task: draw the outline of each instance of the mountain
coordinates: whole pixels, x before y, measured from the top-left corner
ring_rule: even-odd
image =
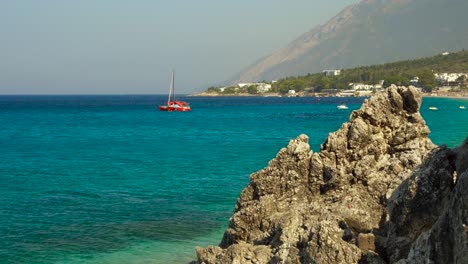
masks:
[[[364,0],[357,4],[349,6],[323,25],[316,27],[298,38],[285,47],[261,59],[227,82],[232,83],[279,79],[290,76],[304,75],[308,73],[320,72],[325,69],[336,69],[347,68],[365,65],[380,64],[387,62],[429,56],[447,51],[461,50],[468,47],[468,0]]]

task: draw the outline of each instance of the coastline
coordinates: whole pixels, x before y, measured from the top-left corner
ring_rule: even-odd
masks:
[[[198,93],[189,95],[189,96],[198,97],[233,97],[231,96],[240,97],[261,97],[265,95],[255,94],[242,93],[234,94],[222,94],[212,93],[200,92],[202,93]]]
[[[439,95],[425,94],[425,92],[422,96],[422,97],[427,98],[442,98],[459,99],[464,99],[468,100],[468,94],[454,95],[444,95],[446,94]]]
[[[323,94],[311,94],[299,93],[292,95],[276,93],[251,94],[246,93],[230,94],[222,94],[202,92],[198,93],[189,95],[195,97],[369,97],[367,96],[344,96],[340,95],[340,96],[335,95]],[[422,93],[422,97],[433,98],[441,98],[462,99],[468,99],[468,93],[454,93],[448,94]]]

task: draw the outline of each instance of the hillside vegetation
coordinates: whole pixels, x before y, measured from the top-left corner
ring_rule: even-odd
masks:
[[[468,73],[468,51],[464,50],[446,55],[438,55],[431,57],[388,63],[379,65],[365,66],[341,70],[340,76],[328,77],[321,73],[310,73],[304,76],[290,77],[284,78],[272,83],[271,92],[286,94],[290,89],[299,92],[305,91],[318,92],[329,89],[345,90],[349,88],[349,83],[378,84],[384,80],[383,86],[387,87],[393,84],[405,86],[409,86],[412,79],[417,76],[420,79],[418,85],[428,91],[430,91],[438,85],[434,75],[436,73]],[[222,90],[217,87],[211,87],[207,89],[206,93],[221,94],[237,94],[241,93],[256,94],[258,89],[255,85],[241,87],[235,86],[226,87]],[[468,81],[463,79],[458,82],[466,88]]]
[[[448,72],[457,73],[468,72],[468,51],[463,50],[458,52],[447,55],[439,55],[431,57],[383,64],[342,70],[340,76],[330,77],[326,77],[321,73],[309,74],[305,76],[294,77],[290,77],[282,79],[272,85],[272,91],[275,92],[285,93],[289,90],[302,91],[309,88],[314,88],[316,93],[324,89],[348,89],[350,83],[378,84],[380,80],[384,80],[384,88],[392,84],[408,86],[410,82],[415,76],[419,77],[419,84],[428,91],[438,85],[433,73],[441,73]]]

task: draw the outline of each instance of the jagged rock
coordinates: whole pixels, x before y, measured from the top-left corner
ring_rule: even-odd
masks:
[[[360,249],[364,251],[375,251],[375,236],[372,234],[359,234],[358,238],[357,239],[357,245],[359,248]]]
[[[198,247],[196,249],[197,252],[201,251],[205,251],[204,257],[199,258],[199,263],[249,263],[256,264],[267,263],[271,258],[271,249],[266,246],[257,246],[248,244],[241,242],[230,247],[226,250],[222,250],[218,247],[209,247],[206,249],[202,249]],[[206,254],[207,251],[210,254]]]
[[[388,206],[389,215],[387,248],[389,259],[391,263],[395,262],[400,259],[407,256],[411,246],[420,235],[432,227],[446,207],[453,187],[453,174],[455,170],[452,166],[450,159],[455,154],[449,149],[441,148],[435,150],[425,161],[423,165],[418,168],[409,179],[405,180],[393,194]]]
[[[419,112],[422,97],[414,88],[391,87],[384,93],[378,94],[365,101],[360,109],[351,114],[349,123],[344,123],[339,130],[329,135],[318,153],[311,152],[307,135],[301,135],[280,151],[265,169],[251,175],[249,184],[242,192],[236,205],[236,210],[218,247],[197,248],[198,263],[380,263],[418,260],[430,255],[441,245],[432,243],[430,238],[443,236],[448,224],[456,226],[451,232],[456,248],[452,250],[453,260],[465,260],[463,253],[467,244],[458,244],[467,237],[465,230],[467,216],[459,208],[467,204],[466,193],[454,191],[454,167],[467,170],[467,149],[462,147],[456,150],[435,147],[428,138],[429,130]],[[459,185],[468,184],[468,173],[463,174],[457,170],[459,177],[455,190],[460,189]],[[413,173],[429,153],[428,160]],[[449,260],[446,255],[442,255],[439,260]],[[423,247],[427,254],[420,253]],[[441,229],[434,229],[438,224]]]
[[[468,167],[468,137],[462,146],[454,150],[447,149],[443,147],[435,150],[419,169],[404,183],[399,187],[389,205],[391,218],[388,224],[389,230],[386,245],[386,253],[388,254],[390,263],[468,263]],[[455,184],[454,171],[459,175]]]

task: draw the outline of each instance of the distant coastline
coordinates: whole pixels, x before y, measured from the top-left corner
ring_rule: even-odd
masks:
[[[422,96],[425,97],[432,97],[445,98],[462,99],[468,99],[468,93],[463,92],[460,92],[456,93],[423,93]]]
[[[347,69],[325,69],[321,72],[309,73],[307,75],[287,77],[283,79],[255,82],[244,82],[222,87],[211,86],[196,96],[279,96],[284,97],[321,96],[337,96],[346,97],[350,96],[367,97],[382,91],[393,85],[398,87],[413,87],[425,93],[424,96],[455,97],[459,98],[468,97],[468,74],[466,70],[468,66],[468,52],[463,50],[455,53],[445,52],[436,56],[376,65],[358,67]]]
[[[277,93],[252,94],[247,93],[227,94],[212,93],[204,92],[200,92],[202,93],[192,94],[188,96],[203,97],[346,97],[344,96],[340,96],[327,94],[311,93],[299,93],[292,95]],[[423,93],[422,96],[425,97],[453,98],[454,99],[468,99],[468,93],[464,92],[452,92],[450,93]],[[364,97],[362,96],[351,96],[354,97]],[[363,96],[366,97],[368,96]]]

